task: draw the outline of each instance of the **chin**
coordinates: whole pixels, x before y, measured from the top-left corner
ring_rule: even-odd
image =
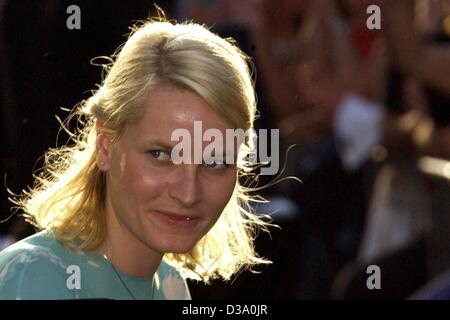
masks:
[[[189,253],[192,249],[191,247],[189,250],[174,250],[166,251],[166,253],[177,254],[185,254]]]
[[[166,251],[168,252],[176,254],[185,254],[191,252],[192,250],[195,246],[195,244],[193,244],[189,246],[185,245],[179,246],[172,246],[171,250],[170,251]]]
[[[182,254],[189,253],[195,246],[196,242],[186,241],[177,241],[178,243],[174,241],[173,241],[169,243],[161,243],[158,247],[158,251],[164,254],[165,253]]]

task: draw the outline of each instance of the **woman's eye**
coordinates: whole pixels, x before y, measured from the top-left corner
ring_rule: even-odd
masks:
[[[209,161],[205,161],[203,165],[207,168],[225,168],[230,166],[224,162],[226,161],[220,160],[213,160]]]
[[[165,151],[161,150],[153,150],[149,151],[149,153],[154,159],[162,161],[169,161],[171,158],[169,153]]]

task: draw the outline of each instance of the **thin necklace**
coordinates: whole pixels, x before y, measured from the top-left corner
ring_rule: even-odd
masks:
[[[117,270],[111,262],[107,257],[106,255],[103,255],[104,257],[107,261],[116,275],[118,279],[119,279],[123,286],[131,297],[132,297],[133,300],[138,300],[130,290],[122,278]],[[155,285],[154,281],[154,277],[152,277],[152,291],[151,300],[154,300],[154,289]]]

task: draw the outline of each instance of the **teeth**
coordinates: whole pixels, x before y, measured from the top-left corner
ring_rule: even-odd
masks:
[[[190,221],[192,219],[190,217],[186,217],[186,221]]]

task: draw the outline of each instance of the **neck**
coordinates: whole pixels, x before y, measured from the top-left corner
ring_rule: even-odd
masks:
[[[105,256],[113,265],[116,269],[131,276],[140,277],[153,277],[164,255],[149,248],[141,241],[125,226],[119,222],[110,205],[108,205],[109,201],[107,201],[106,210],[106,220],[108,232],[106,240],[99,250],[101,254]]]

